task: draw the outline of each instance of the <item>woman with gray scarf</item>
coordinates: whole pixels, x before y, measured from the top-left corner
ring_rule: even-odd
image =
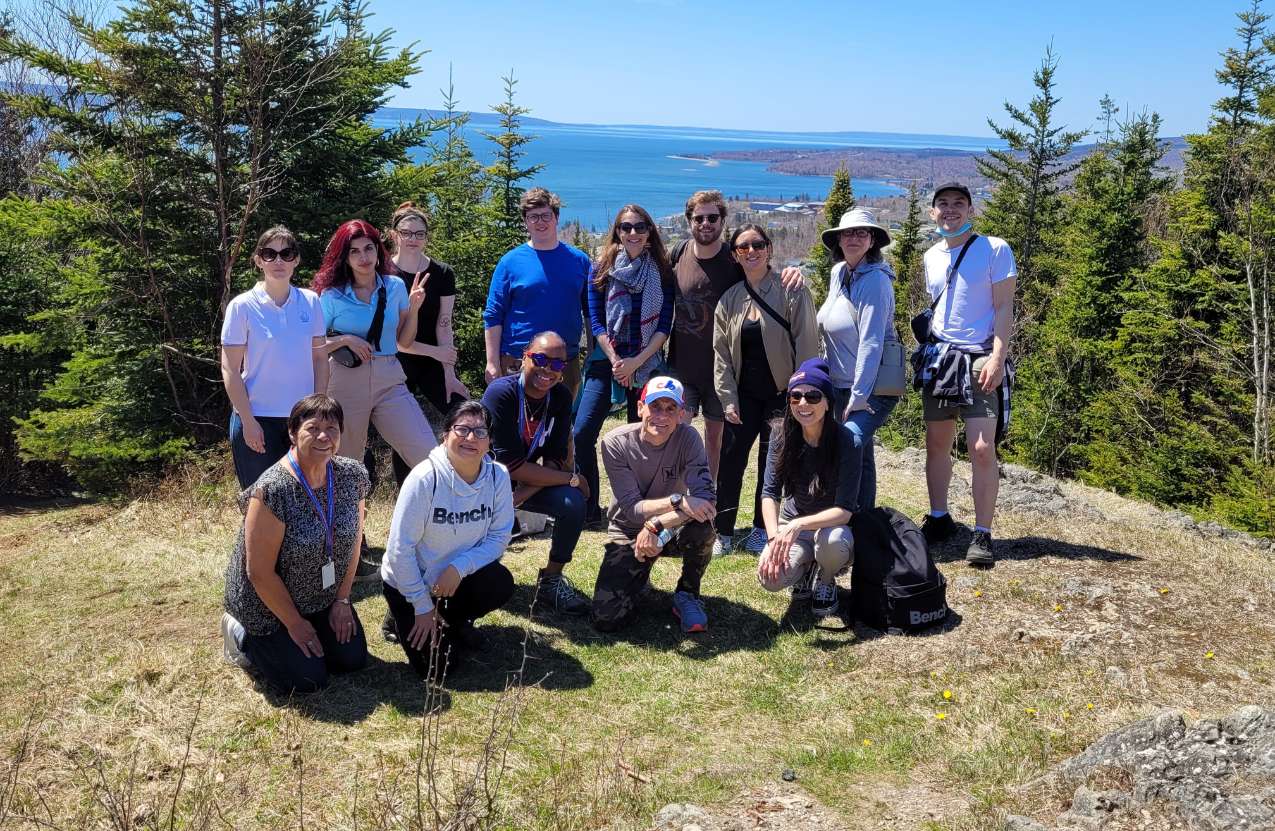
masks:
[[[588,304],[591,330],[604,357],[588,364],[574,424],[576,460],[580,473],[588,480],[590,493],[585,523],[599,523],[602,517],[598,500],[599,484],[596,445],[602,425],[610,411],[612,380],[618,382],[626,391],[629,423],[637,421],[637,400],[643,385],[664,366],[662,348],[671,330],[674,305],[674,276],[657,227],[646,210],[632,203],[621,208],[613,222],[607,242],[595,264],[589,285]]]

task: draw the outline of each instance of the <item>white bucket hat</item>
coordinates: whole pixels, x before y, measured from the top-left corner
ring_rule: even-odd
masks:
[[[825,230],[821,236],[822,242],[832,255],[834,262],[841,260],[843,256],[839,243],[839,235],[841,231],[856,228],[868,228],[872,230],[875,242],[878,248],[883,248],[889,245],[891,241],[888,231],[878,223],[875,213],[868,208],[856,207],[844,213],[836,227]]]

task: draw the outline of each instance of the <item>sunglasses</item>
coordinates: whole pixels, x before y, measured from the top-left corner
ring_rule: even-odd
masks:
[[[811,390],[809,391],[793,391],[789,393],[789,401],[793,404],[800,404],[803,399],[809,404],[814,405],[822,402],[824,398],[823,392],[816,390]]]
[[[395,233],[402,239],[408,239],[424,241],[428,235],[428,230],[406,231],[396,230]]]
[[[487,427],[456,424],[450,428],[451,432],[460,438],[466,439],[472,436],[478,439],[485,439],[489,437],[490,432]]]
[[[287,262],[291,262],[296,260],[299,253],[297,249],[293,247],[288,247],[281,250],[276,250],[269,247],[263,247],[257,250],[257,255],[264,262],[273,262],[277,258]]]
[[[856,238],[865,239],[873,237],[873,232],[869,229],[861,228],[842,230],[839,235],[842,238]]]
[[[641,234],[647,233],[650,227],[645,221],[640,221],[635,223],[625,222],[620,223],[617,227],[619,231],[626,234],[634,232]]]
[[[549,368],[551,371],[559,373],[563,371],[568,363],[567,359],[551,357],[542,353],[529,353],[529,356],[536,367],[541,368]]]
[[[742,252],[750,249],[754,251],[763,251],[769,247],[769,243],[761,240],[755,240],[757,241],[745,242],[735,245],[734,250]]]
[[[714,224],[721,220],[721,214],[715,213],[714,214],[700,215],[693,215],[691,219],[693,223],[697,225],[702,224]]]

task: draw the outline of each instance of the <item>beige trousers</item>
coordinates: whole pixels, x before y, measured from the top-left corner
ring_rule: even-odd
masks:
[[[349,368],[333,360],[329,361],[330,372],[327,393],[341,404],[344,414],[344,426],[339,451],[340,455],[362,461],[367,440],[369,421],[409,466],[413,467],[423,461],[437,444],[434,433],[419,405],[405,385],[405,375],[396,356],[374,356],[357,367]]]
[[[777,580],[772,581],[761,578],[759,561],[758,580],[767,591],[776,592],[794,585],[802,576],[811,563],[817,562],[820,582],[832,582],[840,571],[853,561],[853,539],[848,526],[836,526],[815,531],[807,531],[800,533],[789,550],[789,561]],[[763,560],[769,554],[769,544],[760,556]]]

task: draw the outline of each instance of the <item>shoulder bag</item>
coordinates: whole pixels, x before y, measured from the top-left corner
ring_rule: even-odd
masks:
[[[902,397],[906,390],[906,377],[904,349],[892,322],[887,329],[887,334],[894,336],[883,341],[881,348],[881,360],[876,379],[871,394],[886,397]],[[859,313],[850,297],[850,286],[845,282],[844,275],[848,270],[843,263],[841,285],[841,289],[848,302],[858,330],[859,326]]]
[[[378,346],[383,328],[386,304],[386,290],[383,284],[377,291],[377,306],[366,339],[372,345],[373,351]],[[362,360],[347,346],[342,346],[330,353],[330,357],[338,363],[348,368],[356,368],[362,364]],[[326,336],[331,337],[342,335],[329,327]]]

